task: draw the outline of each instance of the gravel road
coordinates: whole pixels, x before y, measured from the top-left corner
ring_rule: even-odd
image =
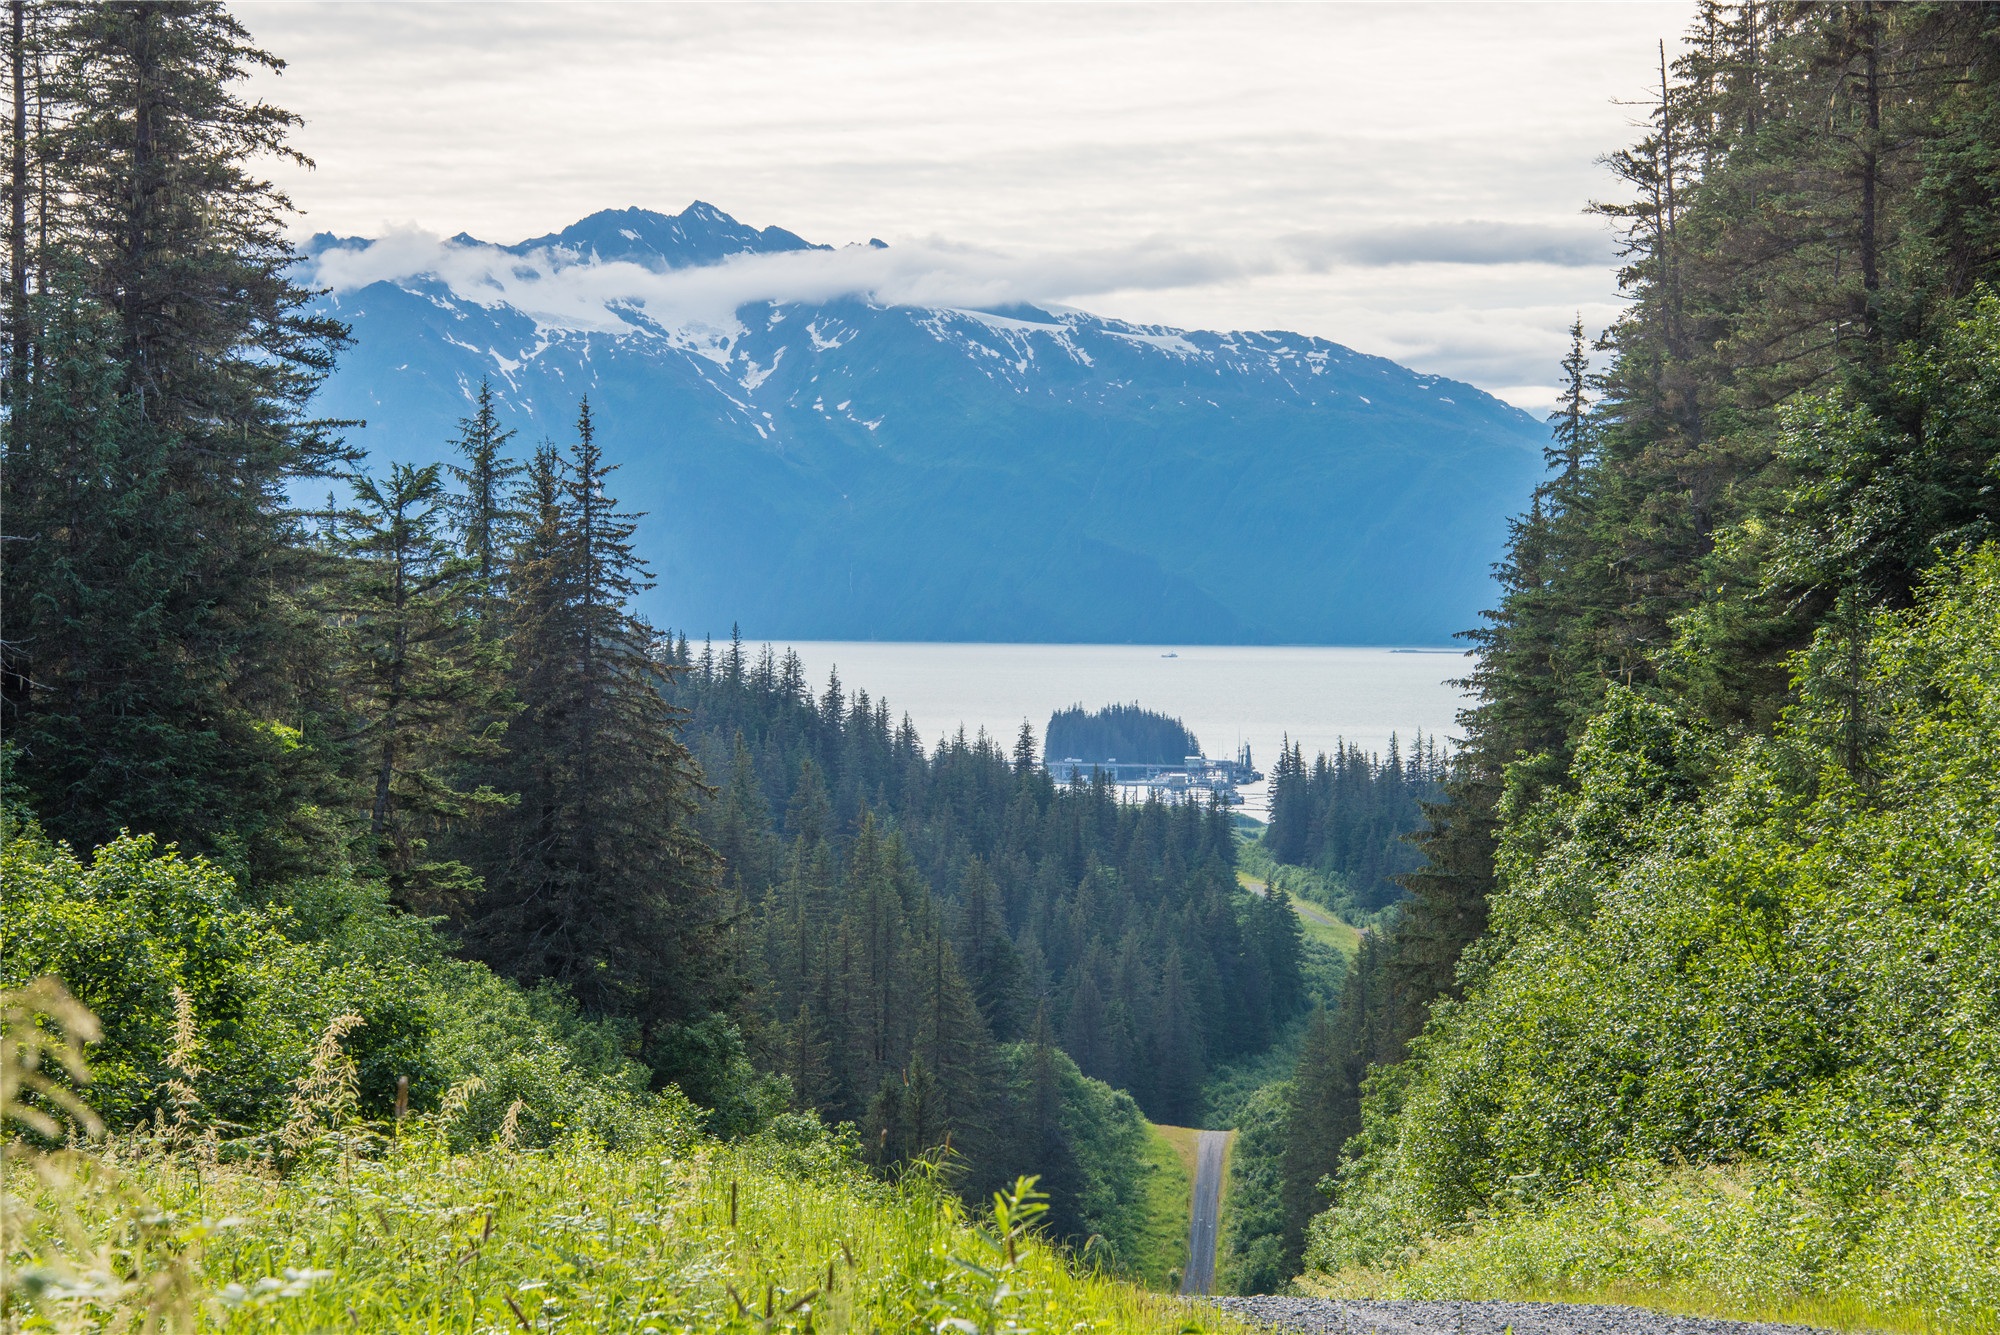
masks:
[[[1184,1274],[1182,1294],[1206,1295],[1214,1287],[1214,1271],[1218,1239],[1219,1209],[1223,1164],[1230,1131],[1203,1130],[1199,1134],[1196,1151],[1197,1171],[1192,1187],[1188,1265]]]
[[[1339,1335],[1502,1335],[1511,1328],[1513,1335],[1820,1335],[1805,1328],[1672,1315],[1623,1306],[1497,1301],[1334,1300],[1259,1296],[1213,1298],[1204,1300],[1241,1319],[1279,1331]]]

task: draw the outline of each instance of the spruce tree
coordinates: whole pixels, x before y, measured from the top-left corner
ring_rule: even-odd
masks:
[[[956,942],[957,953],[982,1016],[996,1041],[1011,1042],[1020,1034],[1020,1010],[1023,1004],[1020,954],[1008,936],[998,905],[998,891],[982,861],[970,858],[964,870]]]
[[[1048,1227],[1057,1238],[1080,1239],[1086,1235],[1081,1187],[1084,1177],[1073,1140],[1064,1124],[1064,1060],[1055,1045],[1045,1002],[1039,1003],[1026,1043],[1026,1081],[1021,1101],[1022,1135],[1026,1172],[1039,1176],[1049,1197]]]
[[[500,645],[478,635],[472,612],[481,587],[474,563],[453,556],[441,530],[444,499],[438,466],[393,465],[385,482],[363,474],[353,480],[355,504],[343,544],[349,555],[336,596],[340,615],[342,704],[350,727],[342,738],[365,801],[366,861],[380,866],[398,903],[423,912],[463,911],[478,888],[477,876],[462,863],[432,857],[429,844],[444,829],[496,809],[506,801],[488,787],[467,788],[459,777],[468,767],[497,758],[508,712]]]
[[[1123,1085],[1123,1072],[1118,1069],[1111,1043],[1104,1001],[1095,977],[1101,957],[1094,952],[1080,970],[1081,976],[1073,991],[1062,1031],[1062,1045],[1086,1075],[1116,1085]]]
[[[727,884],[742,889],[754,899],[760,899],[772,879],[769,815],[752,756],[740,729],[734,736],[728,784],[714,805],[718,811],[712,843],[721,859]]]
[[[1014,771],[1017,776],[1025,776],[1033,772],[1036,766],[1036,740],[1034,731],[1030,722],[1024,718],[1013,750],[1013,761]]]
[[[1160,972],[1160,983],[1147,1050],[1152,1098],[1143,1101],[1159,1120],[1178,1125],[1192,1125],[1200,1115],[1201,1087],[1207,1071],[1205,1045],[1180,946],[1172,945]]]
[[[615,508],[587,399],[579,410],[576,440],[566,461],[539,450],[527,477],[534,519],[510,572],[509,648],[513,689],[523,708],[510,730],[493,787],[519,795],[519,803],[495,820],[488,894],[476,914],[468,940],[496,969],[524,981],[548,979],[563,983],[592,1012],[635,1017],[653,1034],[657,1026],[698,1016],[713,990],[706,945],[716,873],[714,855],[691,830],[699,779],[660,688],[673,670],[655,656],[653,630],[627,609],[627,599],[650,583],[630,543],[634,518]]]
[[[475,401],[475,414],[460,420],[460,434],[454,446],[466,462],[448,467],[462,491],[451,501],[460,553],[471,562],[478,579],[481,610],[502,594],[506,561],[526,517],[515,496],[516,481],[526,469],[507,456],[504,448],[516,433],[500,426],[489,381],[482,379]]]
[[[42,276],[24,319],[19,282],[11,295],[13,418],[5,475],[7,587],[4,621],[6,729],[19,750],[18,774],[52,832],[87,848],[128,827],[226,856],[254,873],[303,863],[314,823],[293,818],[305,806],[335,802],[326,751],[298,682],[323,655],[324,620],[298,601],[319,574],[287,505],[288,485],[335,469],[350,456],[302,411],[346,336],[339,322],[309,313],[285,231],[290,203],[252,168],[259,157],[304,161],[286,142],[297,118],[235,90],[251,71],[281,68],[218,3],[67,6],[46,29],[52,128],[36,145],[35,210],[49,221],[36,258]],[[18,114],[11,125],[18,165],[27,128]]]
[[[1327,1205],[1326,1197],[1319,1189],[1319,1182],[1337,1168],[1344,1143],[1353,1133],[1342,1104],[1352,1103],[1352,1090],[1335,1048],[1332,1028],[1323,1007],[1316,1007],[1311,1015],[1291,1084],[1291,1096],[1287,1111],[1281,1199],[1284,1224],[1283,1242],[1286,1274],[1298,1272],[1306,1224]]]

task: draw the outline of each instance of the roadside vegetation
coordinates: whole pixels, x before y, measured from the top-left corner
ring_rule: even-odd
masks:
[[[1416,1055],[1369,1078],[1364,1129],[1342,1170],[1338,1205],[1314,1224],[1307,1262],[1319,1271],[1427,1294],[1521,1289],[1582,1294],[1606,1290],[1911,1328],[1989,1330],[2000,1311],[2000,1160],[2000,897],[2000,771],[2000,545],[1940,566],[1910,611],[1873,614],[1844,634],[1830,628],[1796,662],[1797,702],[1770,735],[1737,739],[1631,692],[1614,692],[1577,747],[1570,788],[1547,793],[1511,822],[1499,848],[1505,889],[1492,900],[1492,931],[1466,955],[1464,1000],[1435,1008]]]
[[[94,1017],[51,984],[6,994],[6,1122],[47,1138],[50,1095],[85,1140],[65,1149],[13,1144],[5,1157],[5,1289],[0,1291],[0,1330],[282,1331],[362,1330],[589,1332],[1083,1329],[1155,1333],[1232,1327],[1127,1284],[1099,1277],[1042,1232],[1046,1201],[1024,1179],[974,1215],[940,1179],[939,1160],[925,1160],[889,1183],[866,1172],[852,1145],[808,1117],[781,1118],[760,1134],[724,1143],[705,1133],[699,1108],[668,1098],[619,1149],[579,1128],[538,1149],[520,1143],[518,1102],[484,1143],[462,1150],[476,1081],[456,1085],[437,1112],[377,1123],[355,1118],[357,1068],[340,1046],[351,1016],[329,1025],[291,1094],[290,1117],[273,1137],[219,1137],[192,1089],[208,1048],[184,1025],[168,1058],[177,1094],[173,1117],[93,1143],[88,1106],[45,1080],[51,1070],[87,1087],[83,1040],[98,1032]]]
[[[1503,595],[1480,630],[1461,742],[1425,820],[1394,929],[1365,944],[1333,1022],[1335,1056],[1294,1072],[1290,1130],[1311,1109],[1340,1152],[1290,1161],[1284,1191],[1327,1206],[1304,1234],[1302,1286],[1323,1292],[1612,1298],[1691,1310],[1916,1331],[1992,1331],[2000,1306],[2000,1216],[1992,1205],[2000,1113],[2000,923],[1995,922],[2000,736],[2000,452],[1996,114],[2000,97],[2000,26],[1984,7],[1706,5],[1661,78],[1636,143],[1607,159],[1628,193],[1600,206],[1622,240],[1627,312],[1594,343],[1575,325],[1544,483],[1497,568]]]
[[[1150,1138],[1144,1156],[1147,1225],[1138,1255],[1126,1271],[1154,1291],[1177,1294],[1187,1263],[1194,1169],[1194,1143],[1197,1132],[1189,1128],[1149,1125]]]

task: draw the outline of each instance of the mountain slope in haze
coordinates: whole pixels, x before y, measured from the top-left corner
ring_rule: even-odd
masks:
[[[420,271],[348,286],[324,300],[357,337],[320,401],[325,413],[369,421],[355,437],[377,460],[443,458],[480,379],[489,378],[520,447],[543,435],[567,441],[580,394],[590,394],[624,505],[649,512],[637,539],[660,579],[643,606],[656,622],[724,634],[733,621],[758,638],[1128,642],[1443,643],[1492,600],[1488,568],[1541,468],[1542,424],[1481,391],[1314,338],[1279,332],[1189,332],[1037,307],[973,310],[878,304],[856,298],[738,305],[733,320],[666,324],[633,302],[604,298],[581,320],[523,312],[491,285]],[[777,227],[758,230],[700,202],[677,216],[609,210],[505,251],[547,257],[613,293],[620,275],[678,274],[736,257],[823,249]],[[310,254],[366,244],[318,237]]]

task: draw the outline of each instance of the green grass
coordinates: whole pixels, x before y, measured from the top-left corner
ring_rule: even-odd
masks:
[[[1871,1227],[1861,1230],[1754,1164],[1680,1169],[1628,1166],[1604,1182],[1583,1184],[1546,1207],[1502,1211],[1472,1220],[1463,1229],[1427,1238],[1379,1268],[1354,1266],[1334,1274],[1310,1270],[1296,1282],[1302,1292],[1326,1297],[1483,1298],[1619,1303],[1678,1313],[1852,1331],[1890,1331],[1913,1335],[1997,1335],[2000,1325],[2000,1214],[1992,1208],[2000,1181],[1989,1165],[1951,1159],[1941,1166],[1907,1162],[1898,1192],[1878,1203]]]
[[[1199,1133],[1194,1129],[1148,1124],[1149,1136],[1144,1155],[1146,1226],[1141,1236],[1140,1253],[1128,1267],[1150,1288],[1164,1292],[1177,1292],[1179,1275],[1185,1270],[1192,1200],[1194,1145]]]
[[[1299,918],[1306,939],[1336,950],[1351,960],[1358,952],[1362,935],[1360,931],[1337,918],[1331,911],[1308,902],[1286,890],[1285,897]],[[1264,880],[1253,876],[1248,871],[1238,870],[1236,874],[1240,885],[1254,893],[1267,893],[1269,888]]]
[[[867,1178],[825,1147],[790,1148],[769,1138],[730,1145],[699,1139],[651,1153],[612,1153],[581,1137],[547,1150],[449,1153],[440,1135],[418,1133],[365,1153],[337,1152],[288,1173],[202,1162],[200,1150],[177,1156],[9,1154],[6,1329],[134,1329],[148,1323],[225,1332],[383,1331],[496,1335],[501,1332],[906,1331],[1029,1329],[1153,1332],[1240,1328],[1164,1296],[1080,1272],[1064,1253],[1007,1231],[1018,1219],[971,1220],[951,1196],[919,1175],[894,1186]],[[1170,1169],[1157,1173],[1164,1196],[1183,1180],[1171,1145],[1156,1141]],[[1178,1227],[1185,1245],[1185,1186]]]

